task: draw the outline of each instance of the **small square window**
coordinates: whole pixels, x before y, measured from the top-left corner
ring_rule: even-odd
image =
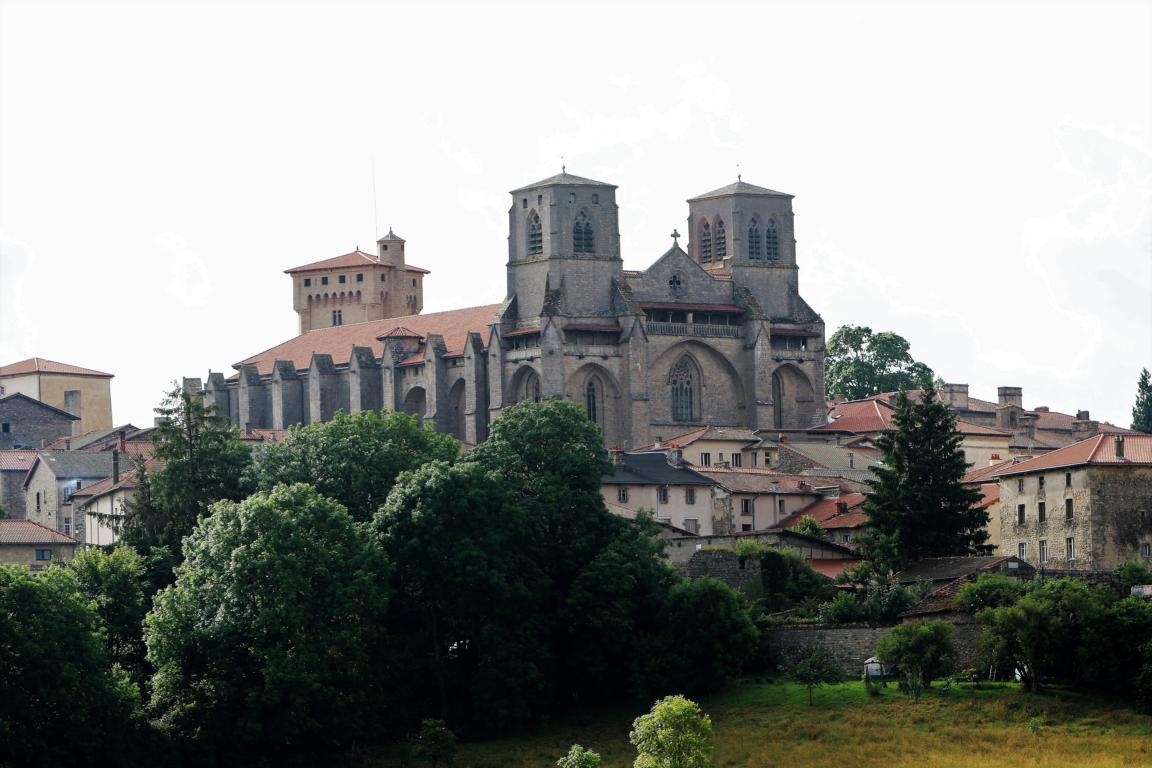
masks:
[[[738,453],[734,453],[730,455],[731,467],[742,467],[742,455]]]
[[[324,276],[322,277],[321,278],[321,285],[325,286],[329,284],[329,280],[328,276]]]
[[[748,532],[752,531],[752,525],[747,523],[743,523],[742,525],[741,523],[741,531],[744,532]]]
[[[363,273],[357,273],[356,276],[356,282],[360,283],[364,281],[364,277]]]
[[[576,200],[576,196],[575,193],[570,193],[569,196],[568,200],[569,204],[575,204]]]
[[[699,533],[699,523],[697,518],[685,518],[683,528],[690,533],[697,534]]]
[[[744,516],[750,516],[754,515],[754,500],[750,499],[741,499],[741,514]]]
[[[711,456],[709,452],[702,452],[700,455],[700,462],[701,466],[711,466]]]
[[[338,284],[342,284],[346,283],[346,275],[339,275],[338,278]]]
[[[35,557],[36,561],[50,561],[52,558],[52,553],[51,549],[37,549],[35,552]]]
[[[311,278],[304,278],[303,283],[304,287],[311,287]]]

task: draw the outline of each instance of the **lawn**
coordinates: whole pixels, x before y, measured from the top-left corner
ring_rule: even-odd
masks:
[[[808,707],[805,688],[790,683],[746,683],[699,701],[713,721],[716,766],[811,768],[922,768],[926,766],[954,766],[961,768],[1021,767],[1133,768],[1152,765],[1152,719],[1121,703],[1056,688],[1038,695],[1024,693],[1011,684],[974,688],[967,685],[929,692],[918,704],[898,693],[893,684],[877,698],[869,698],[859,682],[816,689],[814,707]],[[542,768],[553,765],[573,742],[602,753],[605,768],[630,766],[634,753],[627,740],[631,719],[642,712],[620,711],[576,722],[557,723],[530,736],[460,744],[456,768]]]

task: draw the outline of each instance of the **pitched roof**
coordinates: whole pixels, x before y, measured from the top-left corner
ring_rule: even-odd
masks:
[[[949,581],[979,573],[1010,569],[1021,575],[1034,568],[1013,555],[990,555],[988,556],[967,556],[924,558],[894,576],[895,581],[906,584],[921,581]]]
[[[0,471],[20,471],[25,472],[32,466],[38,451],[30,450],[0,450]]]
[[[1003,470],[1017,462],[1013,459],[1008,459],[985,466],[972,468],[963,476],[961,482],[964,484],[972,484],[983,483],[996,476]]]
[[[857,528],[870,523],[870,518],[862,511],[861,506],[866,498],[864,494],[850,493],[838,497],[821,499],[793,513],[777,523],[777,527],[790,529],[797,525],[803,517],[810,516],[827,529]],[[840,504],[846,505],[846,512],[840,512]]]
[[[44,465],[57,479],[100,480],[112,474],[113,454],[110,452],[64,451],[43,451],[38,453],[24,481],[25,488],[37,466]]]
[[[108,477],[98,482],[74,492],[73,497],[82,508],[96,499],[118,490],[127,490],[135,488],[138,483],[139,469],[132,469],[121,474],[119,480],[114,481],[112,477]],[[163,464],[157,459],[148,459],[145,464],[145,472],[153,472]]]
[[[291,274],[304,272],[329,270],[343,268],[374,266],[382,266],[399,269],[381,261],[374,255],[360,250],[356,250],[349,253],[285,270],[285,274]],[[410,265],[406,265],[402,268],[408,272],[428,274],[428,270]]]
[[[348,363],[354,346],[379,349],[378,339],[384,334],[401,325],[425,338],[431,333],[443,336],[448,354],[464,353],[468,332],[484,333],[501,305],[485,305],[443,312],[371,321],[312,330],[246,359],[236,365],[255,365],[260,374],[270,374],[276,360],[289,360],[299,369],[306,369],[310,366],[313,353],[330,354],[335,364]]]
[[[813,570],[831,580],[838,578],[843,571],[858,564],[860,559],[841,559],[817,558],[815,559],[806,559],[805,562]]]
[[[682,448],[701,440],[713,440],[736,441],[752,443],[760,443],[760,437],[752,430],[733,427],[722,427],[704,426],[683,434],[662,440],[660,443],[654,443],[636,450],[645,451],[660,450],[673,446]]]
[[[81,418],[62,409],[43,402],[27,395],[23,393],[18,392],[11,395],[0,397],[0,405],[19,398],[27,401],[58,416],[64,417],[70,420],[78,420]]]
[[[981,500],[973,506],[977,509],[987,509],[999,503],[1000,499],[1000,488],[999,484],[995,482],[985,483],[980,485],[980,491],[982,495]]]
[[[708,486],[716,484],[712,479],[696,471],[690,465],[672,466],[665,453],[652,452],[648,453],[620,453],[612,475],[605,478],[603,482],[608,485],[691,485]]]
[[[858,433],[880,432],[891,428],[891,420],[896,408],[888,399],[889,395],[886,393],[859,400],[847,401],[833,406],[829,413],[830,423],[813,429],[812,431],[836,431]],[[959,419],[955,422],[957,431],[962,435],[1010,436],[1011,432],[974,424]]]
[[[150,434],[153,428],[140,429],[128,423],[110,429],[102,430],[95,430],[76,436],[66,436],[57,439],[47,446],[47,450],[101,450],[115,446],[119,439],[118,432],[123,431],[127,440],[130,436],[134,439],[141,433]]]
[[[695,467],[696,471],[715,481],[731,492],[763,494],[794,493],[819,494],[817,488],[838,487],[837,482],[823,483],[813,482],[813,478],[801,475],[781,473],[770,469],[702,467]]]
[[[17,519],[0,519],[0,544],[79,544],[79,540],[31,520]]]
[[[871,447],[848,447],[826,443],[807,442],[778,442],[778,449],[782,451],[792,451],[827,469],[847,470],[851,469],[862,470],[880,463],[883,455],[879,449]]]
[[[754,185],[738,180],[738,181],[707,193],[689,199],[689,202],[711,198],[738,194],[747,195],[770,196],[793,198],[793,195]]]
[[[1059,468],[1087,465],[1152,465],[1152,434],[1128,433],[1121,435],[1103,433],[1007,467],[996,474],[1001,477]],[[1123,438],[1123,457],[1117,455],[1117,438]]]
[[[37,357],[28,359],[0,367],[0,377],[23,375],[31,373],[51,373],[112,378],[113,374],[107,373]]]
[[[579,186],[599,186],[617,188],[617,186],[563,172],[534,183],[512,190],[511,194],[540,187],[556,185]]]

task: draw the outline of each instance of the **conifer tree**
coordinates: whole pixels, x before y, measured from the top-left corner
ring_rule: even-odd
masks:
[[[1152,382],[1148,368],[1143,368],[1138,380],[1136,401],[1132,411],[1133,420],[1131,428],[1144,433],[1152,433]]]
[[[915,402],[904,392],[898,394],[892,429],[877,438],[877,445],[883,452],[883,464],[874,468],[875,479],[868,482],[871,487],[863,507],[871,520],[871,529],[860,541],[861,556],[875,565],[881,573],[898,569],[924,557],[979,554],[987,538],[988,511],[973,508],[981,494],[960,484],[968,466],[959,447],[962,439],[955,426],[955,416],[945,403],[939,401],[934,387],[924,390],[919,401]]]

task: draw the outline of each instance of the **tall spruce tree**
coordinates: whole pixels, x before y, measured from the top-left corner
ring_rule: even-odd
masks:
[[[960,447],[962,439],[955,426],[955,416],[946,404],[938,400],[936,389],[924,389],[919,401],[913,401],[903,390],[897,397],[892,429],[878,437],[877,444],[883,453],[883,465],[874,468],[875,477],[863,507],[871,520],[871,529],[860,541],[861,554],[882,573],[895,570],[924,557],[980,554],[987,537],[988,512],[974,507],[981,494],[960,483],[968,467]]]
[[[1132,411],[1133,420],[1131,428],[1144,433],[1152,433],[1152,380],[1148,368],[1143,368],[1138,380],[1136,401]]]

